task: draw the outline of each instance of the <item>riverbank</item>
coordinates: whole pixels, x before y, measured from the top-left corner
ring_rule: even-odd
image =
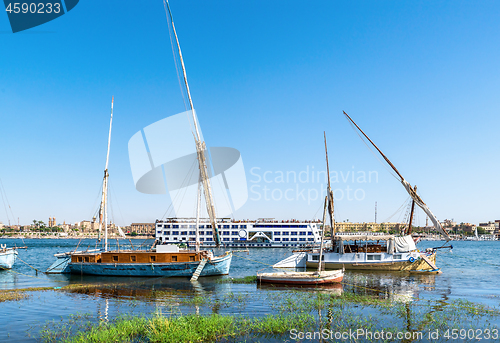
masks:
[[[247,307],[253,300],[251,296],[238,296],[233,293],[226,294],[222,299],[215,294],[187,299],[177,292],[153,292],[140,294],[142,301],[148,299],[163,303],[160,308],[149,314],[119,316],[112,320],[102,319],[96,322],[90,314],[79,314],[63,321],[46,322],[41,331],[40,340],[44,342],[69,342],[73,343],[104,342],[259,342],[263,339],[267,342],[298,341],[303,342],[314,342],[322,339],[326,342],[344,341],[427,342],[443,342],[455,339],[470,339],[495,340],[499,337],[498,328],[500,309],[462,300],[455,300],[445,304],[440,300],[406,299],[406,301],[385,298],[379,293],[351,288],[344,283],[345,291],[331,293],[324,289],[270,288],[263,299],[266,306],[273,309],[275,313],[262,315],[242,314],[218,314],[221,308]],[[170,307],[183,308],[184,312],[194,309],[196,313],[186,314],[164,311]],[[85,286],[87,294],[103,289],[101,285]],[[81,291],[82,287],[75,287],[72,291]]]
[[[85,239],[98,239],[97,235],[86,235],[70,236],[48,235],[43,235],[45,234],[40,235],[33,233],[34,234],[22,235],[16,235],[10,236],[4,235],[0,235],[0,239],[78,239],[76,240]],[[115,236],[108,236],[108,240],[114,240],[118,239],[123,240],[147,240],[151,239],[154,240],[154,237],[146,236],[131,236],[124,239],[123,237],[117,235]]]

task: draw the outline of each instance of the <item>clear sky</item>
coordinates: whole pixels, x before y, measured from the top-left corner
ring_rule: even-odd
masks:
[[[254,219],[262,217],[309,219],[321,217],[324,178],[317,180],[317,172],[325,171],[323,131],[327,133],[337,221],[373,221],[375,201],[378,205],[378,221],[402,219],[402,214],[390,217],[409,198],[402,186],[370,152],[342,115],[344,109],[386,154],[411,184],[417,184],[420,195],[438,218],[472,223],[500,219],[498,193],[500,106],[500,1],[215,1],[171,0],[170,4],[182,48],[195,107],[208,146],[234,147],[241,152],[248,180],[249,201],[233,215],[237,219]],[[59,223],[89,220],[96,210],[105,161],[111,96],[116,96],[109,171],[113,220],[122,226],[135,222],[150,222],[162,217],[170,204],[169,195],[147,195],[135,191],[126,147],[131,136],[149,124],[185,110],[174,63],[162,1],[84,0],[64,16],[24,32],[12,34],[6,13],[0,13],[0,176],[14,214],[24,224],[54,216]],[[9,222],[4,207],[0,204],[0,221]],[[420,211],[417,224],[425,224],[425,215]]]

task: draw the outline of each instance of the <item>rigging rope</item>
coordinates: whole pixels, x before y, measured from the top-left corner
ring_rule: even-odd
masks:
[[[395,174],[394,170],[390,169],[387,165],[387,163],[382,161],[380,158],[379,154],[375,153],[372,148],[360,134],[356,127],[353,124],[353,123],[348,120],[349,123],[351,127],[356,133],[370,151],[375,157],[392,176],[399,181],[401,181],[399,177]]]
[[[387,220],[382,221],[382,223],[387,222],[399,212],[410,199],[411,198],[409,195],[408,197],[398,209],[390,216],[386,219]]]
[[[182,83],[180,75],[179,68],[177,61],[177,55],[176,55],[174,46],[173,42],[172,31],[170,23],[170,18],[167,7],[167,4],[165,0],[163,0],[163,4],[166,16],[168,28],[169,30],[169,35],[173,57],[175,65],[179,86],[181,93],[184,105],[186,112],[188,109],[187,103],[186,101],[184,88],[182,87]]]
[[[179,206],[181,205],[187,192],[188,180],[190,180],[193,174],[195,166],[197,165],[197,160],[194,160],[190,168],[186,174],[181,184],[181,189],[182,187],[183,192],[179,191],[175,196],[174,199],[171,199],[171,202],[167,209],[161,218],[166,218],[167,212],[168,212],[173,209],[173,204],[178,202],[179,198],[180,198]]]
[[[3,183],[1,179],[0,180],[0,194],[1,194],[5,210],[9,224],[10,226],[10,221],[9,214],[7,210],[7,205],[9,209],[12,216],[12,221],[15,225],[15,217],[13,213],[9,202],[7,196],[7,194],[3,185]],[[4,197],[5,195],[5,199],[4,201]]]

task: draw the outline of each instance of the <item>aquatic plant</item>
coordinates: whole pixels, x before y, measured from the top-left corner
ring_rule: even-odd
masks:
[[[79,331],[72,337],[67,336],[68,330],[66,326],[61,334],[58,328],[43,331],[42,342],[69,342],[73,343],[96,342],[127,342],[136,341],[159,342],[212,342],[217,340],[233,338],[248,335],[259,335],[270,336],[281,335],[293,329],[306,329],[314,323],[314,317],[310,315],[292,315],[288,316],[272,315],[259,318],[251,318],[236,316],[214,314],[207,316],[189,315],[174,317],[167,317],[158,312],[149,318],[142,316],[128,316],[120,317],[112,323],[104,323],[94,324],[83,331]]]
[[[217,279],[217,283],[224,283],[243,284],[249,284],[257,282],[257,276],[253,275],[254,276],[246,276],[242,278],[222,278],[218,280]]]
[[[24,299],[29,297],[29,296],[26,292],[18,290],[6,290],[8,291],[4,291],[0,292],[0,302],[11,301],[16,301]]]

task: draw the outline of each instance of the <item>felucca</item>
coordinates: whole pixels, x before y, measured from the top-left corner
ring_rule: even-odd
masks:
[[[416,187],[412,187],[403,177],[392,163],[351,118],[344,112],[346,117],[363,135],[375,148],[398,176],[402,184],[412,198],[412,206],[409,226],[402,235],[364,234],[348,234],[336,232],[334,222],[332,226],[331,245],[323,253],[323,261],[326,269],[336,269],[341,268],[363,270],[409,271],[415,273],[441,273],[435,264],[437,248],[430,248],[423,252],[418,251],[411,235],[413,211],[416,204],[424,211],[431,220],[437,232],[441,234],[446,242],[452,240],[434,215],[416,192]],[[278,267],[306,266],[311,268],[317,267],[320,259],[321,251],[312,251],[305,253],[299,253],[274,265]],[[450,248],[444,246],[441,248]]]
[[[110,126],[106,164],[103,183],[103,190],[100,214],[104,214],[104,221],[105,241],[103,250],[91,251],[76,251],[55,255],[59,259],[46,272],[51,273],[69,273],[110,276],[159,276],[166,277],[179,276],[190,277],[194,281],[200,276],[223,275],[228,274],[233,253],[229,252],[215,257],[212,251],[199,249],[199,244],[196,244],[196,250],[182,250],[176,245],[157,245],[149,250],[108,250],[107,232],[108,228],[107,219],[107,200],[109,151],[111,136],[111,127],[113,115],[113,102],[112,100]],[[216,221],[216,216],[208,170],[205,142],[201,138],[198,127],[188,83],[183,59],[180,47],[168,1],[164,1],[175,38],[183,73],[185,85],[194,122],[194,130],[193,135],[195,140],[199,170],[198,213],[198,219],[202,185],[216,247],[220,247],[220,237]],[[100,221],[99,232],[103,223]]]
[[[313,285],[337,283],[342,281],[344,274],[344,268],[342,267],[327,271],[326,272],[324,263],[318,263],[317,267],[317,271],[291,272],[269,273],[257,273],[258,282],[306,285]],[[324,232],[326,227],[327,211],[328,211],[330,219],[330,226],[334,228],[333,197],[333,193],[330,187],[330,181],[328,176],[328,183],[327,196],[325,196],[323,219],[323,226],[321,232],[321,240],[319,252],[319,260],[322,260],[324,241]],[[324,133],[325,143],[326,164],[327,168],[327,175],[329,175],[328,157],[326,139],[326,133]]]

